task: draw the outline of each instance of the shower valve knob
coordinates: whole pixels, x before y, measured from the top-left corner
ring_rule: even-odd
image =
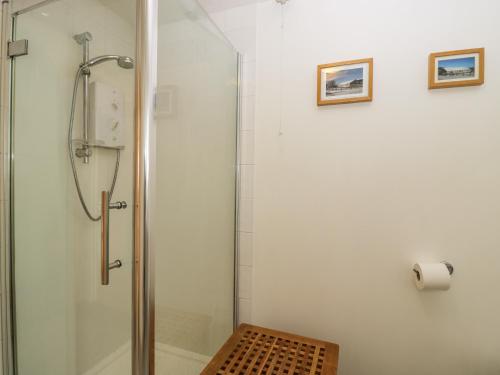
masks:
[[[76,149],[75,154],[78,158],[87,158],[91,156],[92,156],[92,150],[87,146],[88,147],[84,147]]]
[[[109,208],[112,209],[126,209],[127,207],[127,203],[124,201],[117,201],[119,202],[111,203],[109,204]]]

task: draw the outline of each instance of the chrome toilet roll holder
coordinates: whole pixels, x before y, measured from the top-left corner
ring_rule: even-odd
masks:
[[[445,265],[447,268],[449,272],[450,276],[453,275],[454,271],[454,266],[450,263],[448,261],[444,261],[440,263],[446,264]]]
[[[447,268],[450,275],[450,276],[454,274],[454,267],[450,262],[446,261],[442,261],[441,263],[445,265]],[[420,273],[418,270],[414,269],[413,270],[415,273],[418,280],[420,281],[421,277]]]

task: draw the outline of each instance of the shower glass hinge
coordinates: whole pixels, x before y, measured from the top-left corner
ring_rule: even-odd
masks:
[[[28,40],[26,39],[21,39],[23,40],[18,40],[9,42],[8,45],[8,57],[16,57],[21,56],[28,55]]]

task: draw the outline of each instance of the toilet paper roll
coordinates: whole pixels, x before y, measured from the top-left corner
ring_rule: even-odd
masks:
[[[446,264],[442,263],[416,263],[413,268],[414,274],[415,284],[419,290],[447,290],[450,288],[451,278],[450,272]]]

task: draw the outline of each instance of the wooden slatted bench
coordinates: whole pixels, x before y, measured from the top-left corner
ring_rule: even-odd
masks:
[[[286,375],[337,375],[339,346],[331,343],[246,324],[242,324],[228,340],[200,375]]]

